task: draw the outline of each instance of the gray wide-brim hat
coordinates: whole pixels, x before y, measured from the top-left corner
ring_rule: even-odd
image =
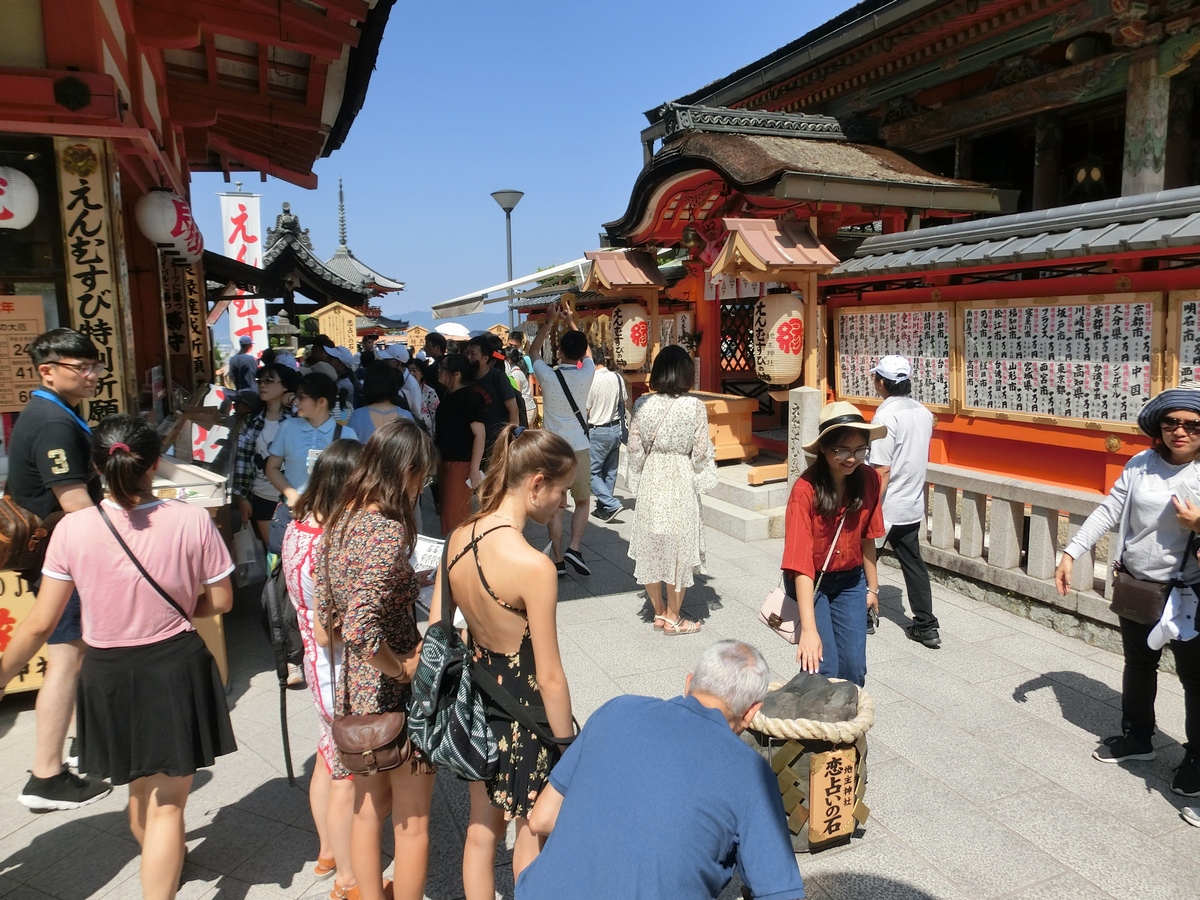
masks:
[[[887,435],[887,426],[868,423],[857,407],[847,401],[836,401],[821,408],[819,419],[818,436],[803,445],[802,450],[807,453],[816,455],[821,435],[833,429],[845,427],[863,431],[871,442]]]

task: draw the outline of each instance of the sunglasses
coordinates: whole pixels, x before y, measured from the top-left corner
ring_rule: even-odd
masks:
[[[1182,420],[1172,417],[1164,417],[1160,423],[1161,430],[1166,433],[1172,433],[1182,427],[1186,434],[1190,436],[1195,436],[1200,434],[1200,420]]]

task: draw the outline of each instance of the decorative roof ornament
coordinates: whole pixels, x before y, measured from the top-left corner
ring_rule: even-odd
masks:
[[[665,130],[664,141],[669,141],[675,136],[686,131],[718,132],[780,136],[842,141],[847,140],[839,122],[835,117],[812,114],[789,114],[760,110],[691,106],[670,102],[663,106],[662,122]]]
[[[309,251],[313,250],[309,229],[301,229],[299,217],[291,212],[290,202],[283,202],[282,211],[276,218],[275,227],[267,229],[266,244],[268,248],[284,237],[285,233],[292,237],[293,241],[300,244]]]
[[[377,272],[357,259],[347,245],[347,239],[343,183],[339,178],[339,244],[333,256],[325,262],[326,266],[344,279],[372,292],[376,296],[405,289],[404,283],[393,280]]]

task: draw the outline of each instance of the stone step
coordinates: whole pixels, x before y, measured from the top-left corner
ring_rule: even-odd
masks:
[[[746,482],[744,471],[731,473],[735,477],[727,477],[723,469],[719,474],[718,483],[708,495],[748,510],[760,511],[786,505],[789,489],[786,481],[775,482],[762,485],[751,485]]]
[[[785,508],[781,506],[762,510],[751,510],[717,498],[709,494],[701,496],[702,518],[706,525],[742,541],[754,541],[783,536]]]

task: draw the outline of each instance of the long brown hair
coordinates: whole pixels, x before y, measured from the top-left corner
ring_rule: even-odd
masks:
[[[328,520],[340,501],[347,479],[361,458],[363,445],[356,440],[340,439],[329,444],[319,455],[307,484],[292,510],[293,519],[300,522],[310,516],[322,523]]]
[[[540,474],[549,482],[561,480],[576,466],[575,453],[565,439],[549,431],[509,425],[500,431],[492,447],[486,476],[479,490],[480,511],[467,519],[468,523],[497,511],[507,491],[517,487],[530,476]]]
[[[356,466],[349,476],[339,501],[324,524],[327,540],[345,528],[353,513],[375,504],[381,516],[402,523],[404,531],[403,555],[410,556],[416,541],[415,511],[409,495],[413,485],[420,486],[436,465],[436,451],[428,434],[411,420],[398,418],[378,428],[367,442]]]
[[[843,508],[847,513],[857,511],[865,502],[866,486],[863,469],[866,463],[860,464],[845,480],[842,506],[839,508],[837,488],[825,452],[837,446],[839,441],[852,434],[864,434],[860,429],[836,427],[820,435],[815,461],[803,475],[813,486],[813,509],[819,516],[832,517]]]

